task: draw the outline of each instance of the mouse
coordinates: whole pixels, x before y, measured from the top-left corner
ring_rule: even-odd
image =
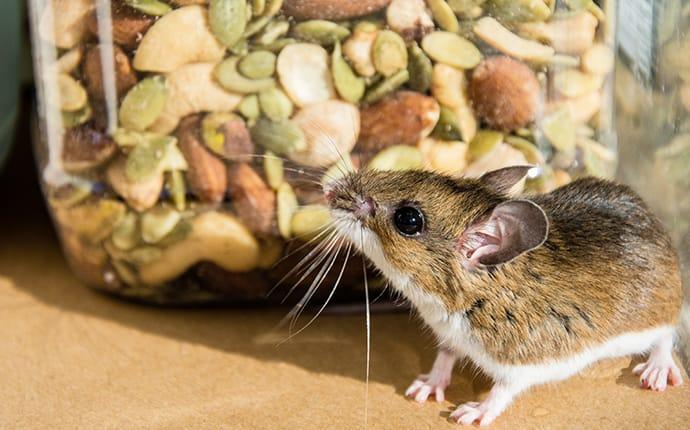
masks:
[[[644,354],[646,361],[633,368],[642,388],[663,392],[668,386],[683,384],[682,374],[673,357],[682,299],[681,278],[678,257],[668,233],[643,200],[627,185],[587,176],[547,193],[514,197],[507,193],[535,166],[512,166],[489,172],[478,178],[457,178],[423,170],[389,171],[362,169],[330,182],[324,190],[335,230],[369,259],[397,293],[405,297],[438,340],[438,353],[429,373],[417,377],[405,393],[421,404],[432,396],[442,403],[456,361],[467,358],[494,382],[485,400],[460,404],[449,416],[463,425],[492,423],[521,393],[533,386],[564,380],[601,359]]]

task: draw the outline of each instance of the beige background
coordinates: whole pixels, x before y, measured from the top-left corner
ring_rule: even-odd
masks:
[[[125,303],[88,290],[73,277],[65,266],[36,190],[33,167],[24,154],[0,179],[0,425],[1,429],[124,429],[135,428],[158,429],[350,429],[363,428],[365,397],[365,336],[363,316],[324,316],[290,343],[276,345],[285,335],[270,331],[287,310],[283,309],[161,309]],[[690,417],[690,383],[662,394],[637,389],[637,378],[631,375],[630,359],[605,362],[564,383],[538,388],[522,396],[497,422],[494,428],[612,428],[687,428]],[[446,403],[418,405],[403,398],[402,392],[417,374],[429,369],[435,353],[432,338],[426,334],[418,321],[405,314],[379,314],[372,317],[372,363],[368,405],[369,429],[428,429],[458,428],[446,420],[453,405],[485,395],[489,383],[469,369],[457,370]]]

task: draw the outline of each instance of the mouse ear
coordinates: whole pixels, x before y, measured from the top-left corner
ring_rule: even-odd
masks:
[[[479,179],[486,187],[500,194],[506,193],[517,183],[524,178],[528,171],[535,166],[523,165],[519,165],[517,166],[511,166],[488,172],[481,176]]]
[[[458,245],[462,258],[463,265],[469,270],[473,269],[480,265],[491,266],[508,262],[523,253],[538,247],[543,244],[547,237],[549,228],[548,218],[542,208],[528,200],[512,200],[500,204],[493,209],[489,216],[484,218],[467,228],[460,238]]]

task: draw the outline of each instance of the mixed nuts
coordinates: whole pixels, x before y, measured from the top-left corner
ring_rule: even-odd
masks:
[[[476,176],[497,167],[530,163],[540,168],[514,191],[546,191],[584,174],[606,175],[616,163],[606,119],[613,54],[602,2],[463,0],[111,0],[109,11],[93,0],[50,0],[35,28],[44,52],[55,52],[55,63],[41,71],[46,88],[46,117],[57,113],[59,135],[47,137],[52,168],[61,165],[63,176],[47,175],[45,186],[69,251],[99,249],[99,259],[88,259],[89,282],[141,298],[149,291],[171,291],[182,286],[198,297],[216,297],[221,273],[236,281],[236,273],[249,273],[252,279],[270,279],[261,275],[289,249],[284,241],[317,239],[330,220],[318,186],[355,168],[396,169],[430,169],[456,176]],[[203,280],[213,278],[214,287],[205,289]]]

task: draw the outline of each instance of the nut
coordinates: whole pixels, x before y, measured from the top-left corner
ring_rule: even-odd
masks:
[[[505,56],[496,56],[484,60],[473,72],[469,90],[475,111],[479,117],[491,127],[503,130],[514,130],[525,126],[535,119],[540,107],[540,85],[533,71],[525,64]]]
[[[358,108],[350,103],[334,100],[331,100],[311,105],[300,110],[292,120],[303,131],[306,142],[306,148],[287,154],[290,159],[303,165],[318,167],[323,167],[331,165],[341,157],[350,152],[357,141],[360,129],[360,116]]]
[[[474,33],[482,40],[501,52],[521,60],[534,61],[544,61],[554,55],[554,50],[553,48],[534,41],[521,38],[502,25],[495,19],[486,15],[476,23],[473,29]],[[564,37],[568,37],[567,32]]]
[[[110,164],[106,171],[106,177],[113,190],[124,199],[130,207],[139,212],[145,211],[156,204],[163,188],[164,176],[162,172],[151,176],[144,181],[132,181],[127,177],[126,173],[127,157],[119,157]]]
[[[187,270],[193,265],[201,261],[210,261],[231,272],[247,272],[256,268],[259,261],[259,244],[247,229],[233,216],[218,212],[213,211],[200,214],[191,221],[192,231],[183,239],[163,249],[159,259],[139,267],[140,280],[149,285],[157,285],[176,278]]]
[[[181,118],[194,113],[201,112],[231,111],[241,102],[241,96],[223,90],[213,79],[212,74],[216,64],[210,63],[197,63],[183,66],[166,76],[168,95],[165,107],[157,121],[151,126],[151,130],[163,134],[168,134],[176,128]]]
[[[59,74],[57,80],[59,95],[60,109],[63,111],[72,112],[81,110],[87,105],[87,93],[81,84],[69,75],[65,74]]]
[[[606,75],[614,68],[614,54],[612,49],[605,45],[600,43],[595,43],[582,55],[582,67],[585,72],[597,75]]]
[[[551,102],[547,105],[547,112],[552,112],[565,108],[569,112],[572,119],[576,124],[585,123],[589,121],[601,108],[602,98],[601,94],[597,91],[591,93],[582,95],[574,98],[563,99]]]
[[[332,81],[329,65],[329,57],[327,51],[319,45],[306,43],[296,43],[286,46],[280,53],[277,60],[277,71],[281,84],[288,95],[297,106],[302,107],[315,103],[335,98],[335,92]]]
[[[547,42],[552,48],[561,53],[572,54],[580,54],[584,52],[593,45],[594,38],[598,24],[598,20],[589,12],[582,12],[573,16],[560,19],[556,19],[545,23],[528,23],[522,24],[519,28],[522,33],[531,37]]]
[[[207,150],[201,142],[200,132],[201,122],[201,116],[193,115],[182,120],[176,134],[179,141],[179,147],[188,163],[189,167],[186,173],[186,178],[190,189],[200,200],[210,203],[218,203],[223,200],[227,186],[227,170],[223,162]]]
[[[358,74],[364,77],[370,77],[376,74],[376,70],[372,61],[371,53],[373,45],[377,35],[377,31],[376,27],[372,28],[365,28],[359,26],[355,28],[353,35],[344,42],[342,48],[343,55],[348,59]]]
[[[141,236],[145,243],[156,244],[173,231],[181,219],[180,213],[172,208],[164,206],[157,206],[142,214],[140,221]]]
[[[128,49],[134,49],[141,38],[155,21],[154,17],[141,13],[130,7],[125,5],[120,1],[111,1],[112,34],[113,42]],[[94,37],[98,37],[99,33],[97,15],[95,11],[88,16],[87,25],[90,32]]]
[[[254,148],[249,131],[241,118],[233,114],[227,113],[212,113],[205,116],[202,122],[202,135],[204,143],[215,153],[223,158],[228,159],[243,160],[251,157],[254,153]]]
[[[79,172],[99,166],[112,157],[118,147],[113,140],[107,135],[95,129],[90,125],[83,125],[81,126],[72,128],[66,131],[63,139],[62,156],[62,160],[64,169],[69,172]]]
[[[50,0],[50,4],[43,10],[39,24],[39,33],[42,39],[50,43],[54,43],[59,49],[71,49],[82,41],[87,31],[86,20],[94,5],[92,0]]]
[[[509,145],[505,144],[500,144],[492,152],[468,165],[465,170],[464,175],[471,178],[477,178],[487,172],[499,169],[505,167],[520,165],[526,165],[527,161],[522,153],[518,150],[513,148]],[[524,178],[509,190],[508,195],[516,195],[521,193],[524,188]]]
[[[372,60],[376,70],[385,77],[388,77],[403,69],[407,69],[408,59],[408,54],[405,42],[396,32],[388,30],[383,30],[378,32],[372,48]]]
[[[467,150],[467,157],[470,162],[484,157],[493,152],[497,147],[503,143],[503,134],[495,131],[485,130],[480,130],[469,143]]]
[[[576,97],[599,90],[603,83],[604,76],[585,73],[574,69],[568,69],[556,73],[553,83],[556,90],[562,95],[566,97]]]
[[[382,150],[367,163],[367,168],[379,170],[411,170],[422,169],[424,162],[423,154],[417,146],[400,145],[393,145]]]
[[[207,16],[206,9],[200,6],[187,6],[172,11],[162,17],[148,30],[139,44],[133,63],[134,68],[141,71],[164,72],[171,72],[186,64],[200,62],[216,62],[223,58],[225,48],[210,31]]]
[[[77,69],[81,62],[83,57],[83,48],[80,46],[76,46],[59,57],[57,61],[57,73],[71,74],[73,72]]]
[[[100,199],[96,200],[91,200],[79,205],[60,209],[55,212],[58,223],[67,230],[72,231],[78,235],[84,240],[90,243],[97,243],[110,235],[116,225],[118,225],[124,216],[126,210],[125,205],[118,201],[107,199]]]
[[[248,163],[233,163],[228,170],[228,184],[234,210],[241,221],[252,233],[263,235],[273,235],[277,232],[276,219],[276,201],[274,193]]]
[[[386,16],[386,21],[390,28],[407,40],[416,40],[420,39],[433,30],[434,26],[432,18],[427,10],[424,0],[393,0],[387,9]]]
[[[98,100],[105,100],[105,95],[101,55],[101,45],[95,45],[88,49],[85,56],[83,67],[83,72],[86,83],[87,90],[90,96]],[[137,83],[137,79],[136,74],[132,68],[129,59],[123,50],[115,44],[113,47],[115,74],[115,86],[116,94],[118,98],[122,97],[125,93]]]
[[[432,98],[412,91],[400,91],[372,105],[363,108],[361,114],[361,130],[358,142],[358,149],[364,152],[377,152],[384,148],[397,144],[414,146],[421,139],[427,136],[435,126],[439,118],[440,108],[437,102]]]
[[[284,0],[282,10],[287,15],[297,20],[319,19],[330,20],[344,20],[372,14],[386,7],[391,0]]]
[[[462,174],[466,166],[466,157],[468,145],[462,142],[453,142],[437,141],[428,138],[423,140],[431,142],[426,151],[422,150],[425,154],[425,159],[429,168],[439,173],[455,176]]]

